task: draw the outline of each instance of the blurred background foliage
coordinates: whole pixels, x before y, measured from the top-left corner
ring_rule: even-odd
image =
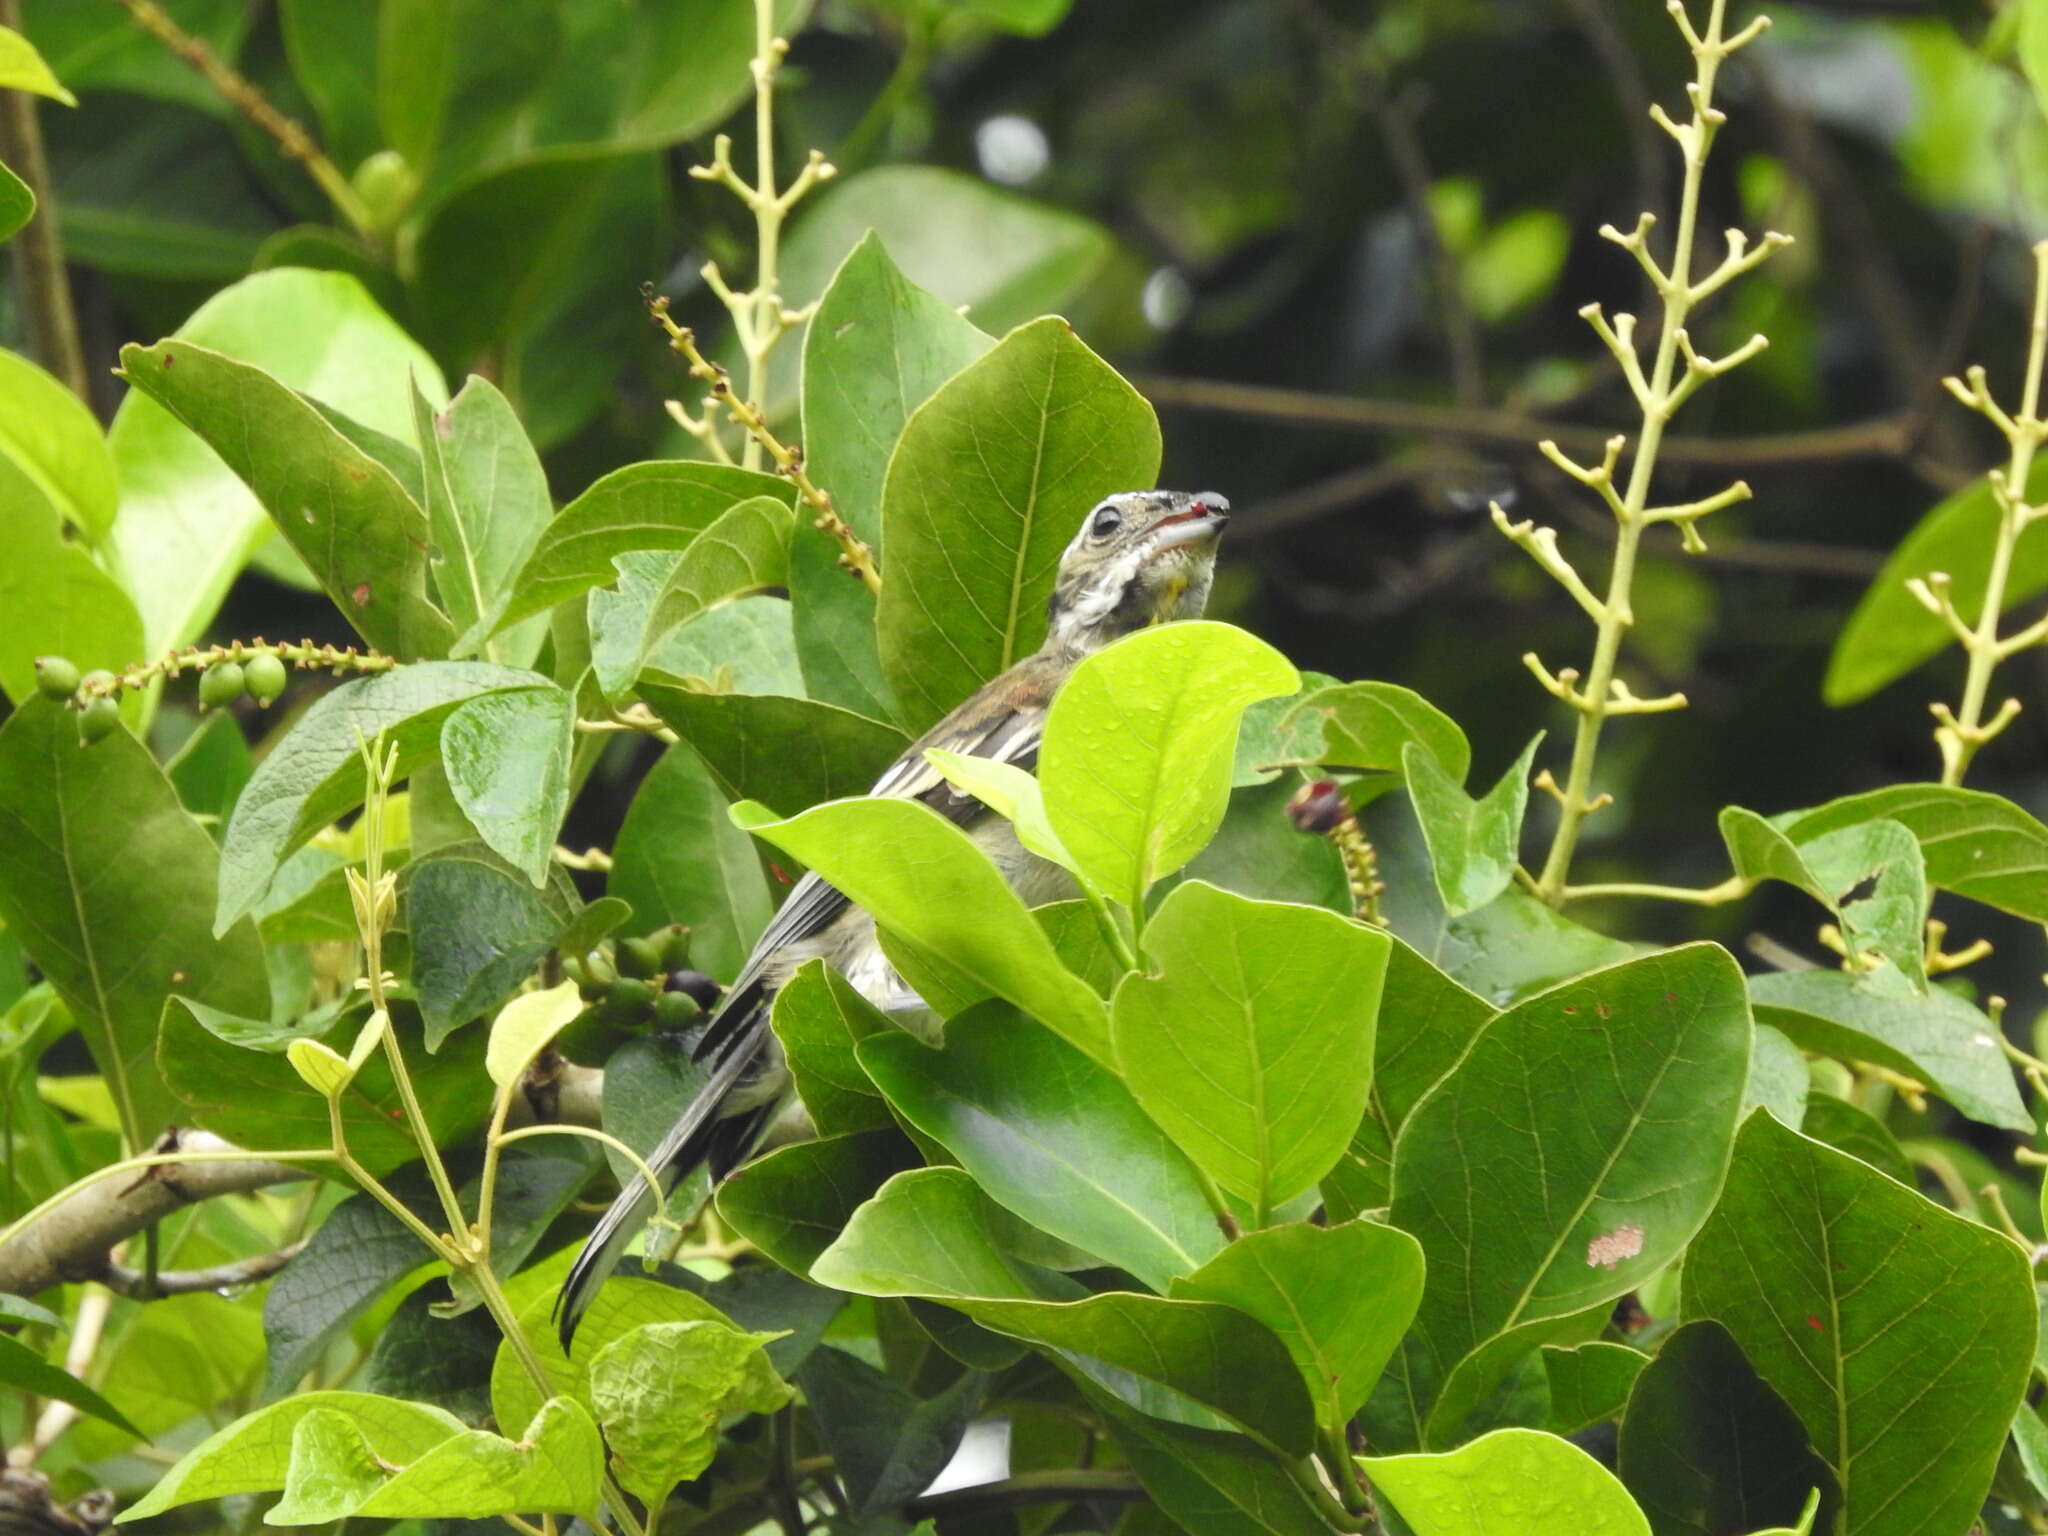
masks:
[[[816,145],[842,172],[795,213],[782,256],[785,296],[804,304],[871,225],[907,272],[995,333],[1048,308],[1062,311],[1156,403],[1165,428],[1164,484],[1222,489],[1239,508],[1211,612],[1268,636],[1305,668],[1414,686],[1467,726],[1484,783],[1556,712],[1514,658],[1579,652],[1583,616],[1486,522],[1493,497],[1589,552],[1613,524],[1534,453],[1530,439],[1572,425],[1596,437],[1633,419],[1625,389],[1575,311],[1643,307],[1636,266],[1594,231],[1672,201],[1673,165],[1643,109],[1676,96],[1689,64],[1660,6],[1635,0],[819,0],[800,29],[781,88],[786,177]],[[354,272],[449,374],[485,373],[514,401],[563,499],[624,462],[699,451],[662,408],[684,383],[636,295],[652,279],[711,337],[725,322],[697,272],[708,257],[747,277],[754,231],[736,200],[687,174],[722,128],[751,166],[746,0],[163,0],[167,16],[312,133],[349,183],[324,190],[210,80],[137,25],[129,0],[24,0],[22,24],[81,105],[41,111],[96,410],[112,414],[117,345],[170,332],[216,291],[256,269],[306,265]],[[1756,500],[1719,515],[1704,558],[1659,539],[1638,584],[1640,692],[1684,687],[1694,708],[1612,731],[1601,777],[1619,803],[1589,824],[1580,877],[1710,884],[1726,872],[1713,812],[1728,803],[1772,813],[1883,783],[1935,777],[1926,701],[1955,694],[1959,653],[1842,708],[1822,701],[1830,646],[1886,554],[1929,508],[1991,463],[1998,444],[1935,385],[1970,360],[2012,379],[2048,179],[2048,130],[2013,57],[2020,4],[1789,1],[1725,85],[1730,120],[1709,173],[1703,228],[1776,226],[1800,240],[1713,314],[1703,351],[1767,330],[1770,352],[1684,413],[1663,457],[1673,501],[1747,477]],[[345,638],[278,545],[235,587],[211,632]],[[2048,813],[2048,711],[2030,709],[1982,760],[1975,783]],[[1731,945],[1759,927],[1804,945],[1812,922],[1802,896],[1779,887],[1703,917]],[[584,799],[572,837],[608,841],[644,759],[621,747],[607,766],[619,793]],[[2019,942],[1981,971],[1985,989],[2038,997],[2034,943]],[[1699,912],[1592,907],[1588,921],[1700,934]],[[799,337],[778,352],[769,405],[793,428]],[[2031,700],[2048,659],[2038,648],[2009,665],[2009,686]],[[0,340],[23,345],[10,298]]]

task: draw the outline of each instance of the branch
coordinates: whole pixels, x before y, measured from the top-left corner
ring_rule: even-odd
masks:
[[[1605,428],[1554,422],[1506,410],[1461,408],[1366,398],[1227,381],[1151,375],[1131,380],[1155,406],[1375,434],[1396,433],[1452,437],[1527,451],[1535,438],[1547,437],[1572,453],[1597,457],[1612,432]],[[1898,459],[1908,451],[1917,416],[1911,411],[1898,411],[1856,422],[1792,433],[1722,438],[1664,436],[1659,457],[1666,464],[1741,466],[1829,463],[1865,458]]]
[[[307,1246],[303,1240],[274,1251],[210,1267],[180,1271],[159,1272],[152,1278],[146,1271],[135,1269],[109,1259],[102,1273],[94,1278],[118,1295],[145,1300],[180,1294],[220,1291],[261,1281],[285,1268]]]
[[[904,1503],[903,1513],[912,1520],[958,1513],[1049,1504],[1098,1501],[1137,1502],[1148,1497],[1134,1473],[1121,1469],[1067,1469],[1021,1473],[1003,1480],[920,1496]]]
[[[57,213],[51,190],[35,95],[23,90],[0,89],[0,156],[26,185],[35,199],[35,213],[13,242],[13,273],[17,303],[24,315],[30,348],[50,372],[90,405],[89,384],[67,272],[64,263]],[[0,0],[0,25],[19,32],[22,28],[19,0]]]

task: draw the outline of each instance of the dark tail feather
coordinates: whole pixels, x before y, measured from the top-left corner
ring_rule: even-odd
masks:
[[[707,1080],[647,1160],[660,1185],[663,1201],[699,1164],[710,1163],[715,1177],[721,1177],[740,1161],[773,1114],[773,1103],[728,1116],[720,1112],[754,1063],[768,1030],[769,1006],[764,997],[753,1003],[739,1029],[731,1030]],[[562,1344],[566,1352],[581,1316],[655,1208],[654,1197],[638,1174],[632,1176],[599,1222],[572,1267],[557,1302],[555,1315]]]

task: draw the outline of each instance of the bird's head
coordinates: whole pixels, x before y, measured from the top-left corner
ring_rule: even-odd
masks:
[[[1159,490],[1126,492],[1109,496],[1091,509],[1062,556],[1049,606],[1048,646],[1091,651],[1138,629],[1202,614],[1210,589],[1218,542],[1229,515],[1229,501],[1214,492],[1189,493]]]

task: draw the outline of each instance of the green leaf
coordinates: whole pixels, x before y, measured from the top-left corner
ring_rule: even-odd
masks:
[[[77,106],[77,99],[58,80],[33,44],[19,32],[7,27],[0,27],[0,89],[21,90],[50,98],[68,106]]]
[[[802,408],[808,469],[817,483],[830,488],[835,508],[880,557],[883,553],[882,496],[887,461],[910,414],[953,376],[988,350],[993,340],[946,303],[907,280],[890,259],[879,236],[869,231],[833,275],[804,338]],[[795,609],[797,646],[808,690],[814,698],[885,719],[895,713],[877,650],[875,598],[838,564],[838,546],[828,535],[800,525],[791,544],[789,582]]]
[[[921,802],[876,798],[825,803],[784,821],[749,801],[733,807],[735,823],[780,847],[842,891],[892,933],[937,956],[988,993],[1007,999],[1098,1059],[1108,1055],[1108,1024],[1103,1000],[1061,966],[1045,934],[993,864],[967,833]]]
[[[453,637],[447,618],[426,595],[426,518],[388,469],[353,444],[302,397],[262,370],[188,341],[166,341],[152,348],[123,347],[121,375],[206,440],[255,495],[351,624],[372,645],[407,661],[444,655]]]
[[[679,743],[666,751],[637,789],[614,846],[607,891],[631,904],[635,921],[644,932],[674,922],[690,927],[692,964],[724,982],[733,980],[774,910],[767,883],[751,841],[730,822],[728,802],[693,748]]]
[[[1153,882],[1187,863],[1212,837],[1226,812],[1237,723],[1247,704],[1294,690],[1297,674],[1277,650],[1231,626],[1204,620],[1159,626],[1126,637],[1083,661],[1056,694],[1047,719],[1038,772],[1052,825],[1081,868],[1105,890],[1135,907]]]
[[[1742,1114],[1746,1117],[1750,1110],[1762,1106],[1790,1127],[1797,1130],[1805,1112],[1812,1075],[1805,1057],[1782,1031],[1759,1022],[1754,1037],[1749,1080],[1745,1088]]]
[[[1286,807],[1296,785],[1277,781],[1233,790],[1221,824],[1208,844],[1167,884],[1179,879],[1199,879],[1252,898],[1308,904],[1350,915],[1354,908],[1340,853],[1327,839],[1300,833],[1288,817]]]
[[[1391,942],[1386,935],[1319,908],[1253,901],[1192,880],[1171,892],[1145,930],[1145,950],[1154,970],[1127,976],[1116,990],[1111,1037],[1124,1080],[1152,1118],[1228,1193],[1251,1205],[1257,1227],[1278,1207],[1316,1184],[1340,1158],[1367,1105],[1377,1011]]]
[[[788,503],[775,497],[759,496],[738,502],[707,526],[682,554],[652,602],[640,641],[639,654],[643,665],[677,628],[724,602],[787,584],[790,538],[796,520]]]
[[[1059,558],[1085,513],[1106,494],[1154,485],[1161,451],[1157,421],[1149,405],[1056,316],[1021,327],[943,386],[912,414],[889,461],[882,506],[889,575],[878,604],[881,667],[906,722],[927,727],[989,680],[1039,647]]]
[[[456,630],[465,634],[508,602],[512,583],[555,512],[541,463],[508,401],[489,381],[472,376],[448,407],[437,414],[415,387],[413,394],[415,433],[422,463],[425,508],[434,543],[433,570],[436,591]],[[530,625],[484,649],[487,659],[529,666],[538,651],[545,627]]]
[[[2048,922],[2048,828],[2004,797],[1948,785],[1899,785],[1833,801],[1824,806],[1774,819],[1787,838],[1798,844],[1858,823],[1882,820],[1903,825],[1919,842],[1928,884],[2037,922]]]
[[[570,799],[576,704],[571,692],[549,685],[481,694],[463,701],[447,714],[439,732],[442,760],[455,802],[484,841],[538,887],[547,883],[554,848]]]
[[[908,739],[894,727],[815,701],[776,695],[701,693],[683,685],[681,680],[647,672],[635,688],[656,714],[704,759],[730,798],[757,800],[789,815],[837,799],[865,794],[908,745]]]
[[[1278,728],[1300,742],[1313,722],[1320,722],[1321,744],[1298,760],[1305,764],[1396,773],[1402,771],[1404,750],[1411,741],[1427,749],[1441,769],[1461,783],[1470,765],[1470,746],[1457,724],[1412,690],[1379,681],[1335,685],[1307,694],[1282,719]]]
[[[1130,1412],[1104,1392],[1090,1390],[1087,1397],[1101,1409],[1116,1440],[1158,1507],[1174,1519],[1173,1532],[1199,1532],[1201,1536],[1329,1536],[1330,1524],[1274,1459],[1240,1436],[1207,1432]],[[1118,1531],[1128,1536],[1132,1528],[1125,1522]]]
[[[321,696],[261,762],[237,804],[223,841],[216,932],[222,932],[260,901],[280,863],[315,832],[362,804],[365,779],[358,743],[383,739],[399,751],[398,777],[406,777],[437,753],[443,720],[460,703],[488,692],[551,687],[540,674],[481,663],[428,662],[352,680]]]
[[[296,1395],[247,1415],[203,1441],[160,1478],[152,1489],[117,1517],[117,1524],[138,1521],[184,1504],[282,1488],[290,1465],[296,1426],[311,1414],[332,1412],[356,1427],[376,1457],[397,1465],[417,1458],[434,1446],[464,1432],[464,1425],[450,1413],[423,1405],[356,1392],[322,1391]]]
[[[1423,1286],[1423,1252],[1411,1236],[1392,1228],[1355,1220],[1328,1227],[1292,1224],[1250,1233],[1229,1244],[1202,1268],[1172,1283],[1172,1297],[1212,1301],[1236,1307],[1271,1329],[1285,1345],[1301,1373],[1324,1429],[1336,1435],[1364,1402],[1414,1316]]]
[[[1448,1453],[1359,1458],[1359,1466],[1417,1536],[1650,1536],[1649,1522],[1620,1482],[1588,1454],[1564,1439],[1533,1429],[1501,1429]]]
[[[854,1215],[839,1238],[812,1266],[815,1279],[840,1289],[873,1296],[923,1296],[942,1301],[992,1329],[1166,1389],[1171,1396],[1161,1401],[1140,1390],[1148,1411],[1177,1410],[1173,1398],[1188,1400],[1235,1423],[1255,1437],[1289,1454],[1304,1454],[1313,1440],[1313,1411],[1286,1350],[1271,1333],[1231,1307],[1116,1291],[1066,1302],[1019,1298],[1031,1292],[994,1243],[983,1198],[967,1175],[956,1169],[934,1168],[898,1175]],[[1129,1382],[1101,1381],[1122,1396]]]
[[[346,1512],[366,1519],[445,1518],[478,1519],[514,1512],[577,1514],[594,1519],[605,1460],[603,1443],[588,1411],[579,1402],[555,1397],[534,1416],[516,1442],[483,1430],[470,1430],[444,1440],[382,1482]],[[300,1523],[324,1523],[345,1513],[332,1505],[300,1513]],[[297,1471],[299,1435],[295,1430],[293,1472]],[[285,1518],[274,1509],[268,1518],[282,1524]],[[287,1497],[295,1490],[288,1479]]]
[[[50,374],[18,354],[0,350],[0,459],[17,470],[89,545],[103,538],[114,520],[119,495],[114,466],[96,418],[82,401]]]
[[[867,1516],[899,1506],[928,1488],[952,1459],[980,1402],[985,1378],[971,1370],[930,1398],[918,1398],[881,1371],[840,1349],[827,1348],[813,1355],[799,1378],[806,1400],[856,1515]]]
[[[0,444],[0,507],[3,511],[9,558],[0,563],[0,690],[17,705],[36,695],[35,660],[44,654],[66,657],[83,672],[97,668],[119,670],[142,658],[143,630],[134,604],[122,587],[79,542],[67,535],[58,507],[47,500]],[[125,712],[134,719],[137,707],[131,701]]]
[[[742,1332],[718,1320],[645,1323],[613,1340],[591,1357],[588,1387],[621,1484],[651,1508],[658,1507],[677,1483],[695,1479],[709,1467],[716,1453],[722,1415],[771,1412],[788,1403],[792,1391],[775,1373],[761,1347],[776,1335]]]
[[[1416,1332],[1447,1383],[1430,1423],[1432,1436],[1448,1433],[1513,1359],[1544,1340],[1541,1329],[1621,1296],[1679,1253],[1706,1218],[1726,1168],[1748,1062],[1751,1027],[1740,971],[1717,945],[1696,944],[1615,965],[1526,1000],[1493,1020],[1454,1069],[1413,1109],[1394,1152],[1392,1220],[1421,1241],[1429,1272]],[[1465,1381],[1449,1380],[1463,1361]]]
[[[1647,1362],[1647,1356],[1626,1345],[1594,1340],[1569,1349],[1544,1345],[1540,1352],[1550,1390],[1551,1406],[1548,1428],[1554,1433],[1570,1435],[1596,1424],[1619,1418],[1629,1398],[1630,1389]]]
[[[897,1110],[917,1129],[945,1145],[994,1201],[1051,1234],[1128,1271],[1157,1291],[1195,1270],[1222,1247],[1222,1235],[1199,1176],[1115,1076],[1077,1049],[1000,1003],[981,1004],[949,1025],[945,1050],[935,1052],[899,1030],[871,1036],[856,1049],[860,1064]]]
[[[1799,1136],[1766,1115],[1752,1115],[1743,1127],[1722,1199],[1687,1259],[1682,1302],[1686,1318],[1710,1317],[1724,1325],[1764,1380],[1789,1404],[1840,1481],[1843,1529],[1864,1536],[1964,1528],[1975,1517],[2028,1379],[2037,1321],[2028,1257],[2005,1236],[1952,1214],[1860,1162]]]
[[[158,1022],[173,992],[231,1012],[267,1017],[270,993],[260,943],[249,923],[209,933],[206,916],[213,903],[216,862],[211,840],[179,803],[176,792],[143,745],[122,729],[91,747],[81,745],[73,712],[38,698],[23,705],[0,727],[0,919],[65,1000],[106,1083],[130,1146],[145,1148],[167,1124],[188,1123],[184,1107],[164,1084],[155,1059]]]
[[[33,218],[37,205],[35,196],[29,185],[3,163],[0,163],[0,243],[11,238]]]
[[[1401,941],[1394,940],[1388,954],[1375,1037],[1374,1066],[1367,1109],[1342,1159],[1323,1180],[1323,1193],[1334,1218],[1341,1219],[1388,1205],[1391,1191],[1391,1163],[1394,1138],[1417,1102],[1452,1068],[1496,1012],[1491,1005],[1462,988]]]
[[[1438,943],[1424,952],[1452,979],[1481,996],[1501,1005],[1600,967],[1613,965],[1634,956],[1638,947],[1583,927],[1518,889],[1509,888],[1484,907],[1446,922]]]
[[[574,889],[565,871],[557,871],[547,887],[539,891],[474,842],[446,847],[409,865],[401,879],[402,916],[413,943],[412,976],[430,1050],[437,1050],[452,1030],[495,1007],[519,986],[547,952],[563,941],[578,912]]]
[[[145,1436],[115,1406],[87,1383],[47,1360],[13,1336],[0,1334],[0,1382],[38,1397],[66,1403],[139,1439]]]
[[[323,1097],[334,1098],[346,1090],[353,1076],[348,1059],[322,1042],[307,1037],[289,1040],[285,1054],[293,1069],[308,1086]]]
[[[771,1021],[799,1096],[819,1136],[892,1128],[895,1122],[882,1095],[859,1062],[855,1046],[869,1037],[891,1031],[891,1021],[854,989],[841,973],[820,960],[808,960],[775,994]]]
[[[1907,1187],[1915,1187],[1916,1178],[1911,1164],[1890,1131],[1873,1115],[1829,1093],[1816,1092],[1809,1095],[1799,1124],[1791,1126],[1813,1139],[1855,1157]]]
[[[1029,771],[1009,763],[938,748],[925,748],[924,757],[952,786],[970,795],[1011,823],[1020,846],[1074,874],[1079,879],[1086,879],[1050,824],[1039,782]]]
[[[556,987],[522,994],[500,1010],[491,1027],[486,1054],[486,1068],[493,1083],[502,1089],[518,1081],[539,1052],[584,1009],[577,983],[566,980]]]
[[[1716,1321],[1689,1321],[1667,1337],[1637,1379],[1622,1426],[1617,1462],[1620,1476],[1644,1508],[1658,1536],[1710,1536],[1796,1522],[1815,1488],[1827,1489],[1832,1522],[1834,1478],[1825,1461],[1816,1454],[1798,1417],[1757,1373],[1729,1333]]]
[[[458,649],[475,649],[487,635],[614,580],[614,558],[636,550],[683,550],[720,515],[738,502],[765,495],[793,504],[794,488],[776,477],[720,465],[680,461],[653,461],[628,465],[603,477],[562,508],[545,528],[510,584],[511,596],[501,610],[457,641]]]
[[[1880,992],[1844,972],[1815,970],[1761,975],[1751,980],[1751,996],[1759,1021],[1775,1027],[1801,1047],[1853,1059],[1870,1060],[1921,1079],[1974,1120],[2030,1134],[2033,1120],[2018,1094],[1991,1021],[1952,991],[1937,986],[1924,994]]]
[[[872,232],[880,238],[906,277],[950,306],[967,306],[983,329],[994,334],[1063,307],[1083,291],[1113,257],[1115,242],[1099,224],[1064,210],[1001,190],[978,176],[934,166],[887,165],[836,180],[810,200],[782,252],[781,275],[788,302],[799,306],[822,294],[846,256]],[[1119,488],[1130,489],[1154,483],[1148,478]]]
[[[707,690],[805,697],[805,688],[797,659],[792,603],[786,598],[750,595],[712,609],[671,634],[647,657],[646,667]],[[638,646],[647,610],[681,556],[667,551],[640,551],[618,556],[616,589],[593,588],[586,600],[593,673],[606,698],[617,703],[631,696],[640,665]]]
[[[777,1263],[796,1274],[809,1275],[817,1259],[836,1241],[853,1213],[893,1176],[919,1165],[915,1150],[894,1129],[852,1133],[788,1145],[747,1163],[718,1188],[717,1207],[721,1219]]]
[[[1905,587],[1907,580],[1940,571],[1950,576],[1949,596],[1960,612],[1976,615],[1983,606],[2001,515],[1988,483],[1980,477],[1936,504],[1892,552],[1837,637],[1821,691],[1827,704],[1839,707],[1859,702],[1948,648],[1955,640],[1944,620],[1924,609]],[[2003,599],[2007,612],[2048,588],[2048,539],[2030,527],[2015,544]],[[2029,480],[2025,499],[2032,503],[2048,496],[2048,465],[2037,465]],[[2037,35],[2043,30],[2037,22],[2029,30]]]
[[[1484,906],[1509,886],[1518,863],[1521,832],[1527,804],[1530,765],[1544,735],[1539,733],[1486,796],[1473,800],[1420,742],[1409,742],[1402,748],[1402,768],[1429,851],[1434,876],[1448,915],[1457,916]]]

